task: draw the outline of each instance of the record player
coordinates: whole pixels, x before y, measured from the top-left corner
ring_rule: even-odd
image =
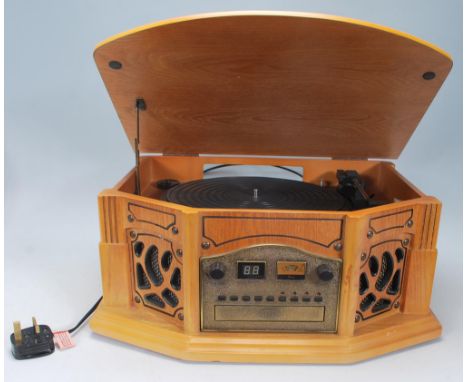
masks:
[[[99,194],[103,299],[90,325],[97,333],[181,359],[204,361],[299,363],[348,363],[358,361],[437,338],[442,328],[430,308],[441,202],[419,190],[400,174],[388,159],[397,159],[452,67],[450,56],[437,47],[412,36],[385,27],[340,17],[303,13],[265,12],[237,12],[210,14],[174,19],[138,28],[103,41],[95,50],[95,61],[135,154],[136,166],[115,186]],[[268,167],[285,176],[272,178],[252,166]],[[252,173],[236,176],[232,170],[248,168]]]

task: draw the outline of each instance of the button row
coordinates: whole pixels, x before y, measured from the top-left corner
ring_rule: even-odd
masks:
[[[229,301],[238,301],[240,297],[236,295],[232,295],[228,297],[224,295],[218,295],[218,301],[225,301],[229,299]],[[313,296],[313,302],[322,302],[324,298],[320,295]],[[251,301],[251,296],[245,295],[241,296],[241,300],[247,302]],[[278,302],[286,302],[288,298],[284,295],[280,295],[278,298]],[[265,300],[269,302],[275,302],[275,297],[270,295],[265,297]],[[260,302],[263,301],[263,296],[257,296],[253,296],[253,300],[256,302]],[[292,302],[299,302],[299,296],[292,296],[288,299]],[[310,296],[303,296],[302,299],[303,302],[310,302],[312,299]]]

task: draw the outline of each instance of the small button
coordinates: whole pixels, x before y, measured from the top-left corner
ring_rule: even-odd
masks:
[[[323,297],[319,295],[318,295],[314,297],[314,301],[317,302],[321,302],[323,301]]]
[[[218,297],[218,301],[225,301],[226,300],[226,296],[224,295],[219,295]]]
[[[250,301],[251,297],[250,299],[250,296],[242,296],[242,300],[245,301]]]
[[[238,296],[234,295],[232,296],[230,296],[230,301],[238,301]]]
[[[303,302],[310,302],[311,300],[312,299],[308,296],[303,296],[302,299]]]
[[[297,296],[292,296],[290,299],[291,302],[298,302],[298,300],[299,300]]]
[[[261,296],[254,296],[254,300],[258,302],[258,301],[262,301],[263,299],[263,297]]]
[[[281,302],[285,302],[286,300],[286,296],[282,295],[278,297],[278,300]]]
[[[266,299],[267,301],[271,302],[275,300],[274,296],[267,296]]]

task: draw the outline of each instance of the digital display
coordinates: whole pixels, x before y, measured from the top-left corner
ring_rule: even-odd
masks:
[[[265,279],[265,262],[256,262],[238,261],[238,279]]]

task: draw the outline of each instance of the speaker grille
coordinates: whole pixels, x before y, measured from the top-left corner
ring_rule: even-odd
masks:
[[[146,307],[174,316],[182,309],[181,303],[182,299],[182,265],[179,259],[175,256],[172,247],[172,243],[158,235],[140,233],[132,238],[129,236],[131,242],[133,266],[133,276],[136,294],[140,297],[139,301]]]
[[[357,309],[357,314],[361,319],[365,320],[381,313],[391,310],[395,303],[401,295],[402,279],[406,259],[407,251],[399,240],[393,240],[382,243],[376,245],[371,248],[367,261],[362,264],[359,279],[359,299]]]

